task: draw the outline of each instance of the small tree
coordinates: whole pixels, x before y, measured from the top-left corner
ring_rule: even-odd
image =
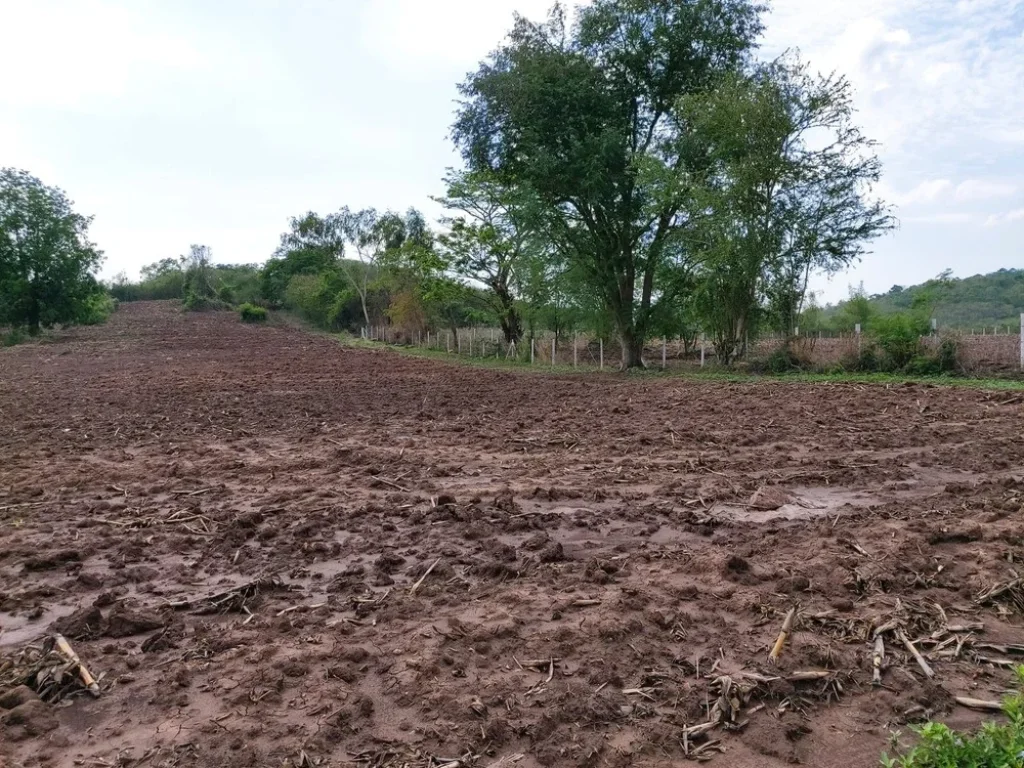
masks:
[[[462,214],[442,220],[451,229],[440,237],[441,246],[447,253],[451,271],[460,276],[487,286],[507,344],[519,342],[523,334],[522,319],[516,300],[521,287],[523,263],[538,240],[539,204],[536,196],[524,187],[503,185],[492,175],[485,172],[450,173],[446,179],[447,196],[435,199],[447,209]]]
[[[372,208],[354,211],[345,206],[338,214],[328,218],[333,230],[341,234],[346,242],[354,251],[361,266],[357,268],[352,262],[341,260],[340,267],[359,296],[366,325],[371,325],[368,304],[371,282],[380,276],[388,255],[397,251],[407,242],[422,245],[428,243],[430,236],[422,215],[414,209],[410,209],[404,217],[390,211],[382,215]]]
[[[280,245],[261,271],[260,278],[260,291],[264,299],[274,306],[284,303],[288,285],[292,278],[298,275],[317,275],[337,268],[339,261],[344,255],[344,235],[331,217],[322,217],[312,211],[289,220],[289,230],[281,236]]]
[[[218,294],[218,289],[215,284],[211,250],[208,246],[193,244],[190,248],[189,254],[180,258],[184,268],[185,303],[188,308],[203,308],[208,306],[214,301]]]
[[[850,286],[848,299],[840,304],[837,319],[842,329],[853,332],[859,324],[862,332],[867,332],[871,326],[872,318],[876,316],[877,312],[861,281],[857,287]]]
[[[33,335],[43,327],[77,322],[91,313],[90,299],[103,290],[94,276],[102,260],[101,253],[88,238],[88,228],[92,220],[73,211],[71,202],[62,190],[44,185],[39,179],[24,171],[7,168],[0,170],[0,321],[16,327],[26,326]]]

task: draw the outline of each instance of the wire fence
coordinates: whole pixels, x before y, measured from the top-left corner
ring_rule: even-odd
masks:
[[[372,341],[416,347],[468,358],[514,361],[537,366],[564,367],[604,370],[619,368],[622,358],[622,344],[616,339],[585,332],[557,333],[546,331],[524,338],[517,343],[506,342],[499,328],[488,327],[462,328],[457,331],[409,331],[385,325],[363,328],[363,337]],[[993,372],[1024,371],[1024,317],[1022,313],[1020,327],[1000,326],[961,330],[936,330],[930,335],[921,337],[922,348],[935,350],[944,339],[954,339],[962,367],[973,372]],[[796,329],[795,335],[767,334],[742,345],[739,359],[753,360],[765,358],[787,343],[796,347],[802,358],[816,365],[824,366],[841,363],[859,355],[865,344],[871,343],[870,336],[858,332],[837,332],[815,331],[808,333]],[[643,351],[647,365],[665,368],[701,368],[718,362],[714,344],[706,337],[649,339]]]

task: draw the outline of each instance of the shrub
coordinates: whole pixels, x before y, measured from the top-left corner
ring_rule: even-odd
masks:
[[[928,332],[927,320],[908,313],[893,313],[895,314],[880,316],[874,320],[872,331],[878,345],[885,354],[892,369],[903,369],[921,352],[921,337]]]
[[[97,325],[105,322],[118,307],[119,301],[105,292],[96,292],[84,300],[76,318],[77,322],[83,325]]]
[[[239,307],[239,311],[242,321],[248,323],[258,323],[266,321],[267,317],[267,311],[265,308],[248,303],[244,303]]]
[[[913,729],[921,740],[910,752],[896,759],[886,755],[882,757],[882,765],[886,768],[998,768],[1024,765],[1024,696],[1019,692],[1005,699],[1002,709],[1008,720],[1007,724],[987,723],[974,735],[958,733],[944,724],[932,722]],[[1024,667],[1018,667],[1016,672],[1019,686],[1024,686]],[[899,734],[893,738],[894,747],[899,748]]]
[[[954,337],[950,336],[944,336],[940,342],[936,357],[937,362],[940,372],[951,373],[962,370],[960,342]]]
[[[909,375],[916,376],[932,376],[937,375],[943,372],[940,366],[939,358],[937,356],[925,355],[917,355],[903,368],[903,372]]]
[[[23,329],[19,327],[13,327],[7,334],[3,336],[2,343],[3,347],[12,347],[25,341],[26,335]]]
[[[235,297],[234,292],[231,286],[224,284],[218,289],[217,294],[218,299],[225,304],[232,305],[235,303]]]
[[[777,374],[781,374],[801,370],[802,363],[795,351],[789,343],[786,343],[776,349],[764,360],[764,368],[768,373]]]
[[[218,299],[205,296],[190,290],[186,293],[183,304],[186,311],[198,311],[221,310],[229,308],[225,304]]]

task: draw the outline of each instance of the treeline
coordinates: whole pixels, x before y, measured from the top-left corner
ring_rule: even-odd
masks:
[[[571,26],[560,4],[539,24],[517,16],[513,29],[490,57],[460,85],[461,99],[451,134],[464,163],[445,178],[444,217],[433,229],[415,209],[402,214],[367,209],[305,214],[292,220],[276,253],[258,273],[259,300],[267,305],[289,307],[323,327],[356,329],[383,321],[408,332],[494,322],[510,345],[539,327],[558,332],[580,328],[621,339],[623,368],[642,366],[644,344],[656,335],[693,341],[702,333],[713,342],[719,359],[728,363],[766,329],[792,334],[805,311],[808,280],[816,271],[839,272],[863,253],[867,243],[895,225],[888,207],[871,192],[882,171],[873,146],[852,121],[852,92],[845,78],[814,75],[792,55],[764,63],[753,56],[762,32],[762,5],[744,0],[599,0],[579,9]],[[144,283],[181,281],[180,264],[150,273]],[[237,292],[237,278],[225,274],[220,282]]]

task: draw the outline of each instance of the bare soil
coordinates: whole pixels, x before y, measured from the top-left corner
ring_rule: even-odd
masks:
[[[1024,553],[1024,397],[1011,393],[937,387],[697,382],[666,377],[556,376],[483,370],[344,346],[293,327],[247,327],[230,314],[184,314],[168,303],[126,304],[105,327],[68,331],[44,342],[0,351],[0,653],[12,652],[60,630],[101,683],[101,697],[76,696],[42,707],[29,690],[0,691],[0,762],[13,766],[440,766],[661,766],[701,758],[732,767],[875,766],[892,730],[931,717],[970,727],[984,716],[954,705],[954,695],[996,700],[1010,685],[1013,644],[1024,642],[1020,588],[979,603],[978,595],[1010,580]],[[930,681],[889,632],[881,686],[872,686],[872,630],[894,619],[935,668]],[[766,661],[787,611],[800,609],[777,666]],[[685,731],[710,719],[721,721],[710,732]]]

